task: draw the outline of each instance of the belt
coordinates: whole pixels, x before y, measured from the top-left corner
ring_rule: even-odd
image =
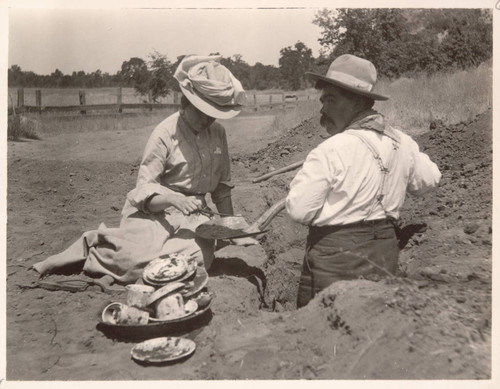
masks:
[[[345,224],[332,225],[320,226],[310,226],[310,231],[336,231],[341,229],[345,229],[366,226],[377,226],[389,224],[394,224],[395,220],[391,218],[382,218],[384,219],[367,220],[363,220],[356,222]]]

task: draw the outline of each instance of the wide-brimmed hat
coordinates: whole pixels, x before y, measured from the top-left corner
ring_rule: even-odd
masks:
[[[369,61],[350,54],[346,54],[338,57],[332,62],[325,76],[318,74],[309,72],[305,73],[314,81],[322,80],[328,83],[332,84],[361,95],[369,97],[375,100],[387,100],[389,97],[378,94],[372,92],[377,80],[377,72],[375,66]]]
[[[241,84],[226,67],[219,63],[221,56],[196,56],[192,55],[186,57],[182,60],[174,74],[174,78],[176,78],[182,92],[193,105],[208,116],[219,119],[226,119],[231,118],[239,114],[243,104],[246,100],[246,94]]]

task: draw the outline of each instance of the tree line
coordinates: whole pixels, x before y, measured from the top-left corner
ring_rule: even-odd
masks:
[[[441,71],[453,71],[476,66],[492,57],[492,12],[487,9],[322,9],[316,13],[312,23],[321,28],[319,41],[321,48],[319,56],[314,58],[311,50],[301,41],[280,50],[279,67],[258,63],[252,66],[245,62],[240,54],[222,58],[221,62],[241,81],[245,89],[265,90],[270,89],[297,90],[312,87],[304,73],[310,71],[325,74],[332,60],[342,54],[349,53],[368,59],[373,62],[378,70],[379,77],[394,78],[413,75],[421,72],[430,73]],[[135,57],[123,62],[119,71],[114,74],[104,73],[99,70],[91,73],[76,71],[67,76],[57,69],[49,75],[39,75],[29,71],[24,71],[16,64],[8,70],[9,87],[56,87],[60,88],[133,87],[142,95],[150,94],[154,101],[172,91],[179,91],[177,83],[173,78],[173,73],[184,56],[179,56],[172,62],[164,54],[154,51],[145,59]]]

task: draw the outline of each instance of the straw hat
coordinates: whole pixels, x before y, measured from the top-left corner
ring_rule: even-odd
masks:
[[[389,97],[378,94],[372,92],[377,80],[377,72],[373,64],[369,61],[349,54],[345,54],[338,57],[332,62],[325,76],[309,72],[305,73],[314,81],[322,80],[326,82],[340,87],[355,93],[369,97],[375,100],[387,100]]]
[[[226,119],[234,117],[240,113],[242,105],[246,99],[245,92],[239,80],[237,80],[227,68],[219,63],[221,56],[186,56],[181,62],[174,74],[174,78],[176,78],[182,92],[193,105],[208,116],[218,119]]]

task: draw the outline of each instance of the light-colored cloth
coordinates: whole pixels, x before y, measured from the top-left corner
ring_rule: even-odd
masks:
[[[206,130],[196,135],[183,120],[179,113],[175,113],[157,126],[147,143],[139,170],[135,189],[128,193],[127,202],[122,212],[124,217],[138,209],[145,212],[144,204],[153,194],[167,194],[172,191],[195,195],[200,194],[211,193],[213,202],[217,204],[222,198],[230,196],[230,162],[226,137],[224,128],[216,121]]]
[[[226,67],[219,63],[221,55],[215,56],[190,56],[184,59],[176,70],[174,76],[182,87],[191,91],[196,90],[207,99],[220,106],[233,105],[241,105],[245,103],[246,99],[246,95],[241,83],[232,74]]]
[[[177,113],[164,120],[156,127],[148,141],[139,170],[135,189],[128,193],[122,213],[122,219],[118,228],[108,228],[102,223],[98,229],[84,233],[76,242],[63,252],[48,258],[33,267],[42,275],[61,267],[83,262],[83,270],[87,273],[97,275],[110,275],[120,282],[125,283],[134,282],[141,277],[143,268],[153,259],[159,255],[173,253],[183,253],[193,255],[199,262],[209,267],[213,259],[214,241],[197,238],[194,231],[198,225],[208,220],[207,216],[196,214],[185,216],[172,206],[159,213],[148,213],[144,206],[148,199],[153,195],[166,193],[172,190],[186,194],[197,194],[201,196],[211,192],[214,203],[230,195],[230,168],[225,129],[215,121],[208,129],[196,136]]]
[[[438,168],[426,154],[420,152],[417,143],[409,136],[389,126],[382,115],[372,109],[361,114],[350,124],[346,130],[327,139],[309,153],[303,166],[290,184],[290,190],[286,200],[286,208],[291,218],[302,224],[320,226],[349,224],[363,220],[375,220],[390,217],[397,219],[405,198],[406,192],[419,195],[438,185],[441,175]],[[374,200],[379,192],[382,174],[372,152],[362,140],[350,133],[354,131],[366,138],[377,148],[378,153],[385,165],[394,150],[394,141],[389,137],[382,134],[387,128],[396,135],[400,142],[397,148],[392,167],[386,176],[383,206],[378,204],[373,208]]]

